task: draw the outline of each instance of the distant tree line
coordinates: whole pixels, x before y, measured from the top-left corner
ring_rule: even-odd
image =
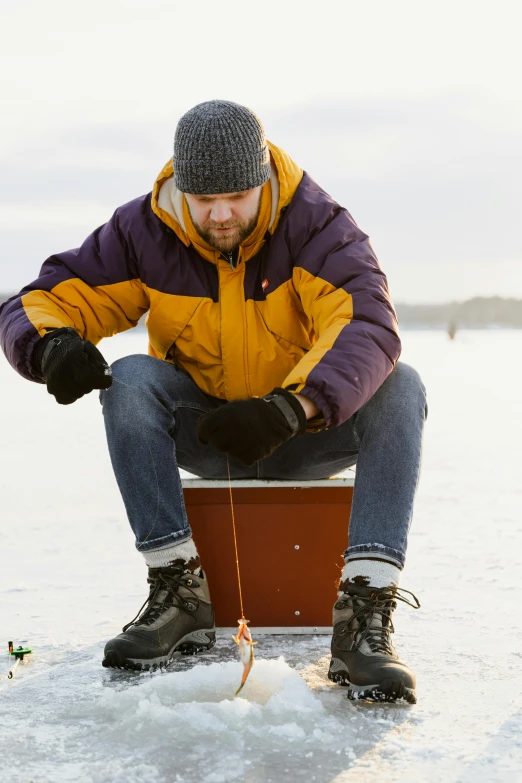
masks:
[[[466,328],[478,328],[492,326],[522,328],[522,300],[513,298],[491,297],[477,297],[461,302],[455,302],[433,305],[417,305],[394,303],[397,313],[400,326],[407,327],[447,328],[452,326],[457,329]],[[13,294],[0,294],[0,304]],[[144,324],[142,319],[140,326]]]
[[[400,326],[410,327],[421,326],[435,328],[446,328],[452,325],[456,328],[477,328],[489,326],[510,327],[522,328],[522,300],[512,298],[492,297],[477,297],[461,302],[454,302],[435,305],[419,305],[399,304],[395,305]]]

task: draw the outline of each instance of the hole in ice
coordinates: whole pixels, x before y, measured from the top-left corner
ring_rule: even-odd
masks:
[[[281,657],[276,660],[257,660],[239,697],[234,698],[241,679],[242,665],[238,662],[227,662],[198,666],[186,671],[160,674],[122,691],[111,687],[107,680],[103,695],[88,707],[89,719],[107,725],[118,725],[118,731],[125,733],[136,731],[156,731],[159,724],[167,726],[178,724],[181,719],[185,728],[211,733],[231,730],[242,733],[259,730],[260,722],[268,727],[278,725],[279,730],[288,732],[288,739],[298,739],[305,730],[295,724],[297,709],[306,722],[311,721],[310,730],[325,709],[318,697],[310,691],[303,679]]]
[[[104,695],[110,701],[113,695],[128,700],[140,702],[149,695],[157,695],[163,704],[174,703],[218,703],[229,700],[235,700],[235,693],[240,684],[243,668],[241,662],[229,662],[197,666],[181,672],[165,672],[144,680],[135,687],[124,691],[107,690]],[[285,661],[282,656],[275,660],[257,659],[238,699],[242,699],[255,704],[264,705],[270,700],[279,695],[286,695],[290,698],[298,698],[307,703],[316,701],[316,697],[311,693],[303,680]]]

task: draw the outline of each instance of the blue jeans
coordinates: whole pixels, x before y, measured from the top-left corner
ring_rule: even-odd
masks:
[[[249,467],[230,456],[230,472],[233,479],[256,479],[309,480],[330,477],[357,463],[353,501],[349,526],[349,546],[345,553],[346,561],[363,553],[403,566],[420,469],[424,421],[427,415],[426,391],[417,371],[399,361],[392,372],[370,400],[342,425],[320,432],[300,434],[281,446],[270,456]],[[136,546],[141,551],[160,549],[185,540],[191,536],[178,467],[204,478],[227,479],[227,456],[197,440],[197,423],[200,415],[227,403],[202,392],[187,372],[165,361],[145,355],[132,355],[118,360],[112,365],[113,381],[111,388],[100,393],[111,461],[131,526],[136,537]]]

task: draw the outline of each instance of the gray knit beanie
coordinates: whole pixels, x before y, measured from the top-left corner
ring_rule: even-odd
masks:
[[[240,192],[263,184],[270,178],[270,156],[262,123],[250,109],[229,101],[213,100],[196,105],[180,119],[175,132],[173,161],[175,184],[180,191],[193,194],[214,194]]]

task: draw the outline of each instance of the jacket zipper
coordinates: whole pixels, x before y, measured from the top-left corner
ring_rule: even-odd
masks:
[[[234,256],[233,252],[231,252],[224,254],[222,252],[223,258],[227,259],[228,260],[231,270],[234,271],[237,267],[237,261],[235,264],[234,260]]]

